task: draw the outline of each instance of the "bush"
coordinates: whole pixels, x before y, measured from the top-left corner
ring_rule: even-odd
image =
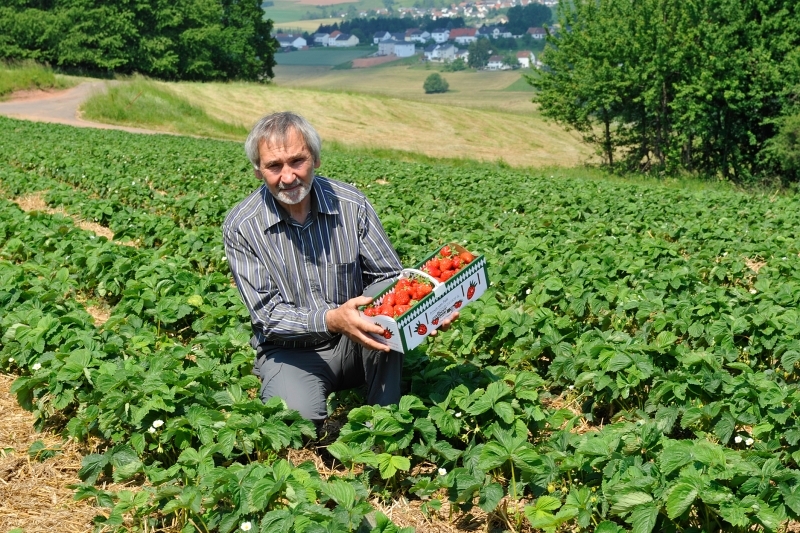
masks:
[[[423,87],[426,94],[435,93],[443,93],[448,91],[449,85],[447,81],[438,73],[431,73],[427,78],[424,83]]]

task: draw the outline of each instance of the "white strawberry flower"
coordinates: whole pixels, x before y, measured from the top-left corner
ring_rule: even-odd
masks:
[[[156,428],[151,426],[152,427],[148,428],[148,432],[152,434],[156,433]]]
[[[440,476],[444,476],[447,474],[447,470],[444,468],[440,468],[439,467],[438,472]]]
[[[251,530],[252,529],[252,525],[251,522],[247,521],[248,522],[243,522],[240,526],[240,528],[241,530],[246,532]]]
[[[743,440],[741,436],[737,435],[734,439],[734,441],[736,444],[740,444]]]
[[[156,419],[152,424],[152,425],[154,428],[158,428],[164,425],[164,421],[159,419]]]
[[[15,361],[16,360],[12,357],[11,356],[8,360],[9,363],[14,363]]]
[[[455,417],[458,418],[459,418],[463,415],[462,414],[461,412],[457,412],[456,414],[455,412]]]
[[[531,293],[531,289],[529,287],[526,291],[526,295],[529,295]]]
[[[752,294],[756,294],[758,292],[755,288],[751,288],[749,292]]]
[[[35,363],[32,367],[33,370],[36,371],[40,369],[42,365],[39,363]]]
[[[745,444],[748,446],[752,446],[754,442],[754,439],[750,438],[748,438],[745,440]]]

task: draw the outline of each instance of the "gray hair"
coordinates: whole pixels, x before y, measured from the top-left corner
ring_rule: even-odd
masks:
[[[312,155],[315,165],[320,162],[321,140],[319,135],[312,125],[303,117],[294,113],[286,111],[269,114],[260,119],[251,130],[244,144],[245,152],[256,170],[258,170],[260,161],[259,144],[264,141],[270,144],[285,144],[291,131],[295,131],[303,137],[306,147]]]

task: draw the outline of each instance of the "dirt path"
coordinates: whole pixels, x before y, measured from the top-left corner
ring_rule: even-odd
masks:
[[[107,124],[85,120],[80,117],[79,106],[94,93],[105,91],[109,83],[115,82],[94,81],[84,82],[68,90],[50,91],[39,90],[31,91],[22,91],[12,94],[10,99],[0,103],[0,115],[4,115],[9,117],[34,121],[65,124],[74,126],[121,130],[134,133],[165,133],[146,129]]]

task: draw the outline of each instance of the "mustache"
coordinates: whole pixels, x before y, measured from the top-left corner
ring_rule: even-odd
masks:
[[[296,187],[303,184],[302,183],[299,179],[296,179],[295,181],[289,184],[285,184],[282,182],[278,184],[278,190],[284,190]]]

